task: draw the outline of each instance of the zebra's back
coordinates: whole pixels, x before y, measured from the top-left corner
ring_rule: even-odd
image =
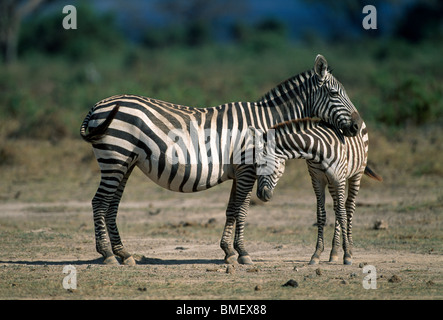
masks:
[[[187,192],[193,192],[207,189],[234,177],[235,166],[239,165],[244,163],[244,145],[248,124],[255,122],[252,116],[246,117],[245,107],[249,107],[250,103],[231,103],[209,108],[196,108],[178,105],[154,99],[130,95],[109,97],[97,103],[91,111],[88,124],[89,131],[103,123],[117,105],[118,109],[104,136],[93,143],[94,151],[99,162],[103,163],[117,160],[130,166],[135,164],[152,180],[159,185],[172,191]]]

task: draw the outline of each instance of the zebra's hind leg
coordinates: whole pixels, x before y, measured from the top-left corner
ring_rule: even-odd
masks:
[[[341,230],[339,220],[335,219],[334,232],[332,243],[332,248],[330,254],[329,262],[337,262],[338,260],[338,252],[340,245],[340,234]]]
[[[352,255],[353,240],[352,235],[352,224],[353,216],[356,207],[355,202],[357,196],[360,188],[360,183],[363,173],[360,173],[348,179],[348,196],[346,202],[347,224],[347,233],[350,249]]]
[[[130,255],[123,248],[115,221],[119,204],[123,190],[132,168],[128,169],[126,162],[115,160],[106,160],[101,158],[98,160],[101,170],[101,180],[97,191],[92,201],[94,220],[96,247],[97,252],[103,256],[105,264],[114,265],[119,264],[113,253],[123,258],[123,262],[128,259]],[[108,236],[111,241],[111,247],[108,241]]]
[[[128,179],[131,173],[132,173],[133,167],[130,167],[124,176],[117,189],[105,215],[105,220],[109,236],[111,243],[111,247],[114,254],[122,259],[122,263],[126,265],[136,265],[134,258],[132,256],[124,247],[121,240],[116,222],[116,219],[121,198]]]
[[[104,264],[113,265],[117,265],[119,264],[112,251],[110,245],[108,241],[108,237],[106,225],[105,216],[109,206],[112,196],[105,196],[100,192],[102,184],[102,182],[96,194],[92,200],[93,213],[94,219],[95,236],[96,246],[96,251],[103,256],[104,260]]]
[[[359,191],[362,174],[358,174],[348,179],[348,195],[345,206],[346,207],[347,229],[346,235],[348,240],[349,252],[350,257],[346,259],[347,263],[344,264],[351,264],[353,242],[352,233],[352,225],[353,215],[355,211],[355,201]],[[337,218],[335,221],[335,226],[332,247],[330,255],[330,262],[334,261],[338,261],[338,252],[340,245],[340,235],[341,229],[340,222]],[[332,188],[330,192],[334,192]]]
[[[234,180],[232,186],[229,200],[228,205],[226,212],[226,221],[221,240],[220,246],[225,253],[225,257],[224,262],[227,264],[232,264],[236,263],[236,254],[233,247],[232,240],[232,236],[235,225],[235,204],[236,184],[236,180]]]
[[[332,242],[332,248],[330,254],[329,262],[337,262],[338,260],[338,253],[340,246],[341,241],[340,240],[341,229],[339,219],[338,221],[337,216],[335,216],[334,231]],[[337,213],[336,192],[336,191],[332,185],[331,184],[327,187],[329,187],[329,191],[333,199],[334,203],[334,210],[335,214]]]

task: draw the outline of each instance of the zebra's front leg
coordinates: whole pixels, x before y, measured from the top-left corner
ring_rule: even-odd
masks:
[[[237,260],[239,264],[253,264],[253,262],[245,248],[244,241],[244,232],[245,222],[249,206],[252,189],[255,182],[255,173],[249,174],[251,175],[245,174],[245,178],[242,182],[237,185],[236,200],[236,215],[235,213],[236,221],[235,231],[234,246],[235,250],[238,252],[239,256]],[[254,176],[254,179],[250,178]]]
[[[236,184],[236,180],[234,180],[232,185],[231,190],[230,196],[226,212],[226,220],[224,229],[220,244],[221,249],[225,252],[225,256],[224,261],[227,264],[234,264],[236,261],[236,254],[233,247],[232,240],[232,236],[235,225],[235,206]]]
[[[246,216],[246,212],[241,212],[237,215],[236,224],[236,230],[234,242],[234,247],[236,251],[237,251],[239,255],[237,261],[241,264],[253,264],[253,262],[245,248],[244,241],[244,228]],[[248,202],[249,204],[249,199]]]
[[[236,262],[236,254],[234,250],[232,240],[232,236],[235,225],[235,219],[234,214],[230,215],[227,214],[226,219],[226,221],[220,246],[225,253],[224,263],[229,264],[235,264]]]

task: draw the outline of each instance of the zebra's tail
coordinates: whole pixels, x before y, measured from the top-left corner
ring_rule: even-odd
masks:
[[[383,178],[372,170],[372,169],[368,167],[370,166],[366,166],[365,171],[364,169],[364,174],[365,174],[371,178],[376,180],[379,181],[383,181]]]
[[[99,139],[105,134],[110,124],[114,118],[119,109],[119,105],[116,105],[111,111],[107,117],[101,124],[94,128],[90,129],[88,133],[86,133],[88,126],[89,121],[91,116],[92,116],[92,109],[85,118],[81,126],[80,130],[80,134],[83,139],[88,142],[91,143],[98,140]]]

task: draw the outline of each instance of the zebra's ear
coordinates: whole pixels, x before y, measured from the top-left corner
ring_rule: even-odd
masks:
[[[314,64],[314,70],[320,82],[323,82],[325,79],[327,75],[328,71],[328,65],[327,61],[322,55],[318,54],[316,57]]]

